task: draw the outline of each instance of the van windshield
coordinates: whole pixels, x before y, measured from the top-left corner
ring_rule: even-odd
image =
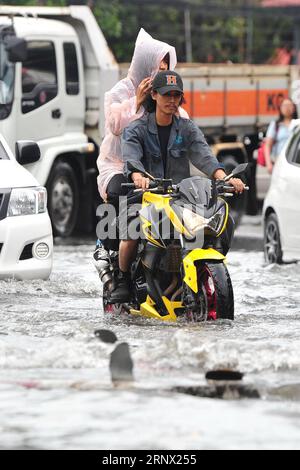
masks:
[[[11,111],[13,96],[14,84],[15,68],[14,64],[10,63],[8,60],[7,53],[3,42],[0,35],[0,120],[7,118]]]

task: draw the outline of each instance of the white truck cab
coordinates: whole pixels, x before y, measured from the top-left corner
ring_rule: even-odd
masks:
[[[41,150],[41,160],[26,167],[42,185],[48,189],[48,208],[52,223],[54,234],[60,236],[69,236],[75,228],[91,231],[95,218],[98,196],[96,181],[97,173],[96,162],[99,152],[99,146],[104,134],[104,93],[118,81],[118,66],[90,9],[84,6],[74,6],[63,8],[0,6],[0,131],[5,137],[11,149],[15,146],[16,141],[27,139],[37,142]],[[27,47],[26,55],[20,60],[12,61],[9,52],[12,42],[22,39]]]
[[[40,186],[37,181],[18,161],[23,164],[36,161],[40,158],[40,152],[36,143],[25,141],[17,143],[16,152],[17,161],[4,138],[0,135],[0,279],[13,278],[20,280],[37,279],[49,279],[52,267],[53,244],[51,223],[47,210],[47,193],[45,188]]]

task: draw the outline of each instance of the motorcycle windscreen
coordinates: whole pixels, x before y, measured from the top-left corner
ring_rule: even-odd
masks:
[[[215,183],[209,179],[204,177],[199,176],[195,176],[184,180],[178,185],[180,194],[181,194],[182,198],[195,205],[200,205],[206,209],[210,209],[214,207],[217,201],[217,191]]]

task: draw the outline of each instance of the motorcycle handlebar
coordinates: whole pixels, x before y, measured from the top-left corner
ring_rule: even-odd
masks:
[[[223,189],[221,190],[226,191],[230,191],[234,190],[234,187],[231,185],[227,185],[221,188]],[[249,186],[245,186],[244,189],[245,191],[249,191],[250,187],[249,189]]]
[[[221,188],[220,188],[223,193],[229,193],[234,190],[234,187],[228,183]],[[138,187],[137,189],[134,183],[133,183],[122,183],[121,186],[123,188],[138,190],[140,189]],[[151,181],[148,189],[154,189],[158,188],[158,182],[152,181]],[[244,190],[248,192],[250,188],[247,186],[245,186]],[[172,187],[175,191],[177,187],[176,185],[172,185]]]
[[[136,187],[134,183],[122,183],[121,186],[122,188],[135,189],[136,189]],[[158,187],[156,186],[158,186],[156,182],[150,182],[149,187],[149,189],[153,189]]]

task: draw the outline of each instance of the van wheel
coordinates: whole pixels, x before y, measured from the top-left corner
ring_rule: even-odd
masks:
[[[76,225],[78,215],[79,201],[79,193],[77,180],[73,169],[69,164],[62,162],[58,162],[53,168],[51,172],[46,186],[48,193],[48,209],[52,224],[53,232],[54,236],[67,237],[71,235]]]
[[[247,200],[247,193],[245,192],[240,195],[235,195],[228,200],[230,208],[230,212],[234,220],[236,228],[240,222],[242,217],[246,210]],[[239,163],[235,157],[230,155],[225,156],[220,158],[220,162],[224,165],[226,174],[230,174],[239,164]]]
[[[265,259],[267,263],[272,264],[282,264],[283,260],[283,254],[281,245],[280,232],[279,228],[278,219],[275,213],[271,213],[267,218],[265,223],[264,232],[264,249]]]

